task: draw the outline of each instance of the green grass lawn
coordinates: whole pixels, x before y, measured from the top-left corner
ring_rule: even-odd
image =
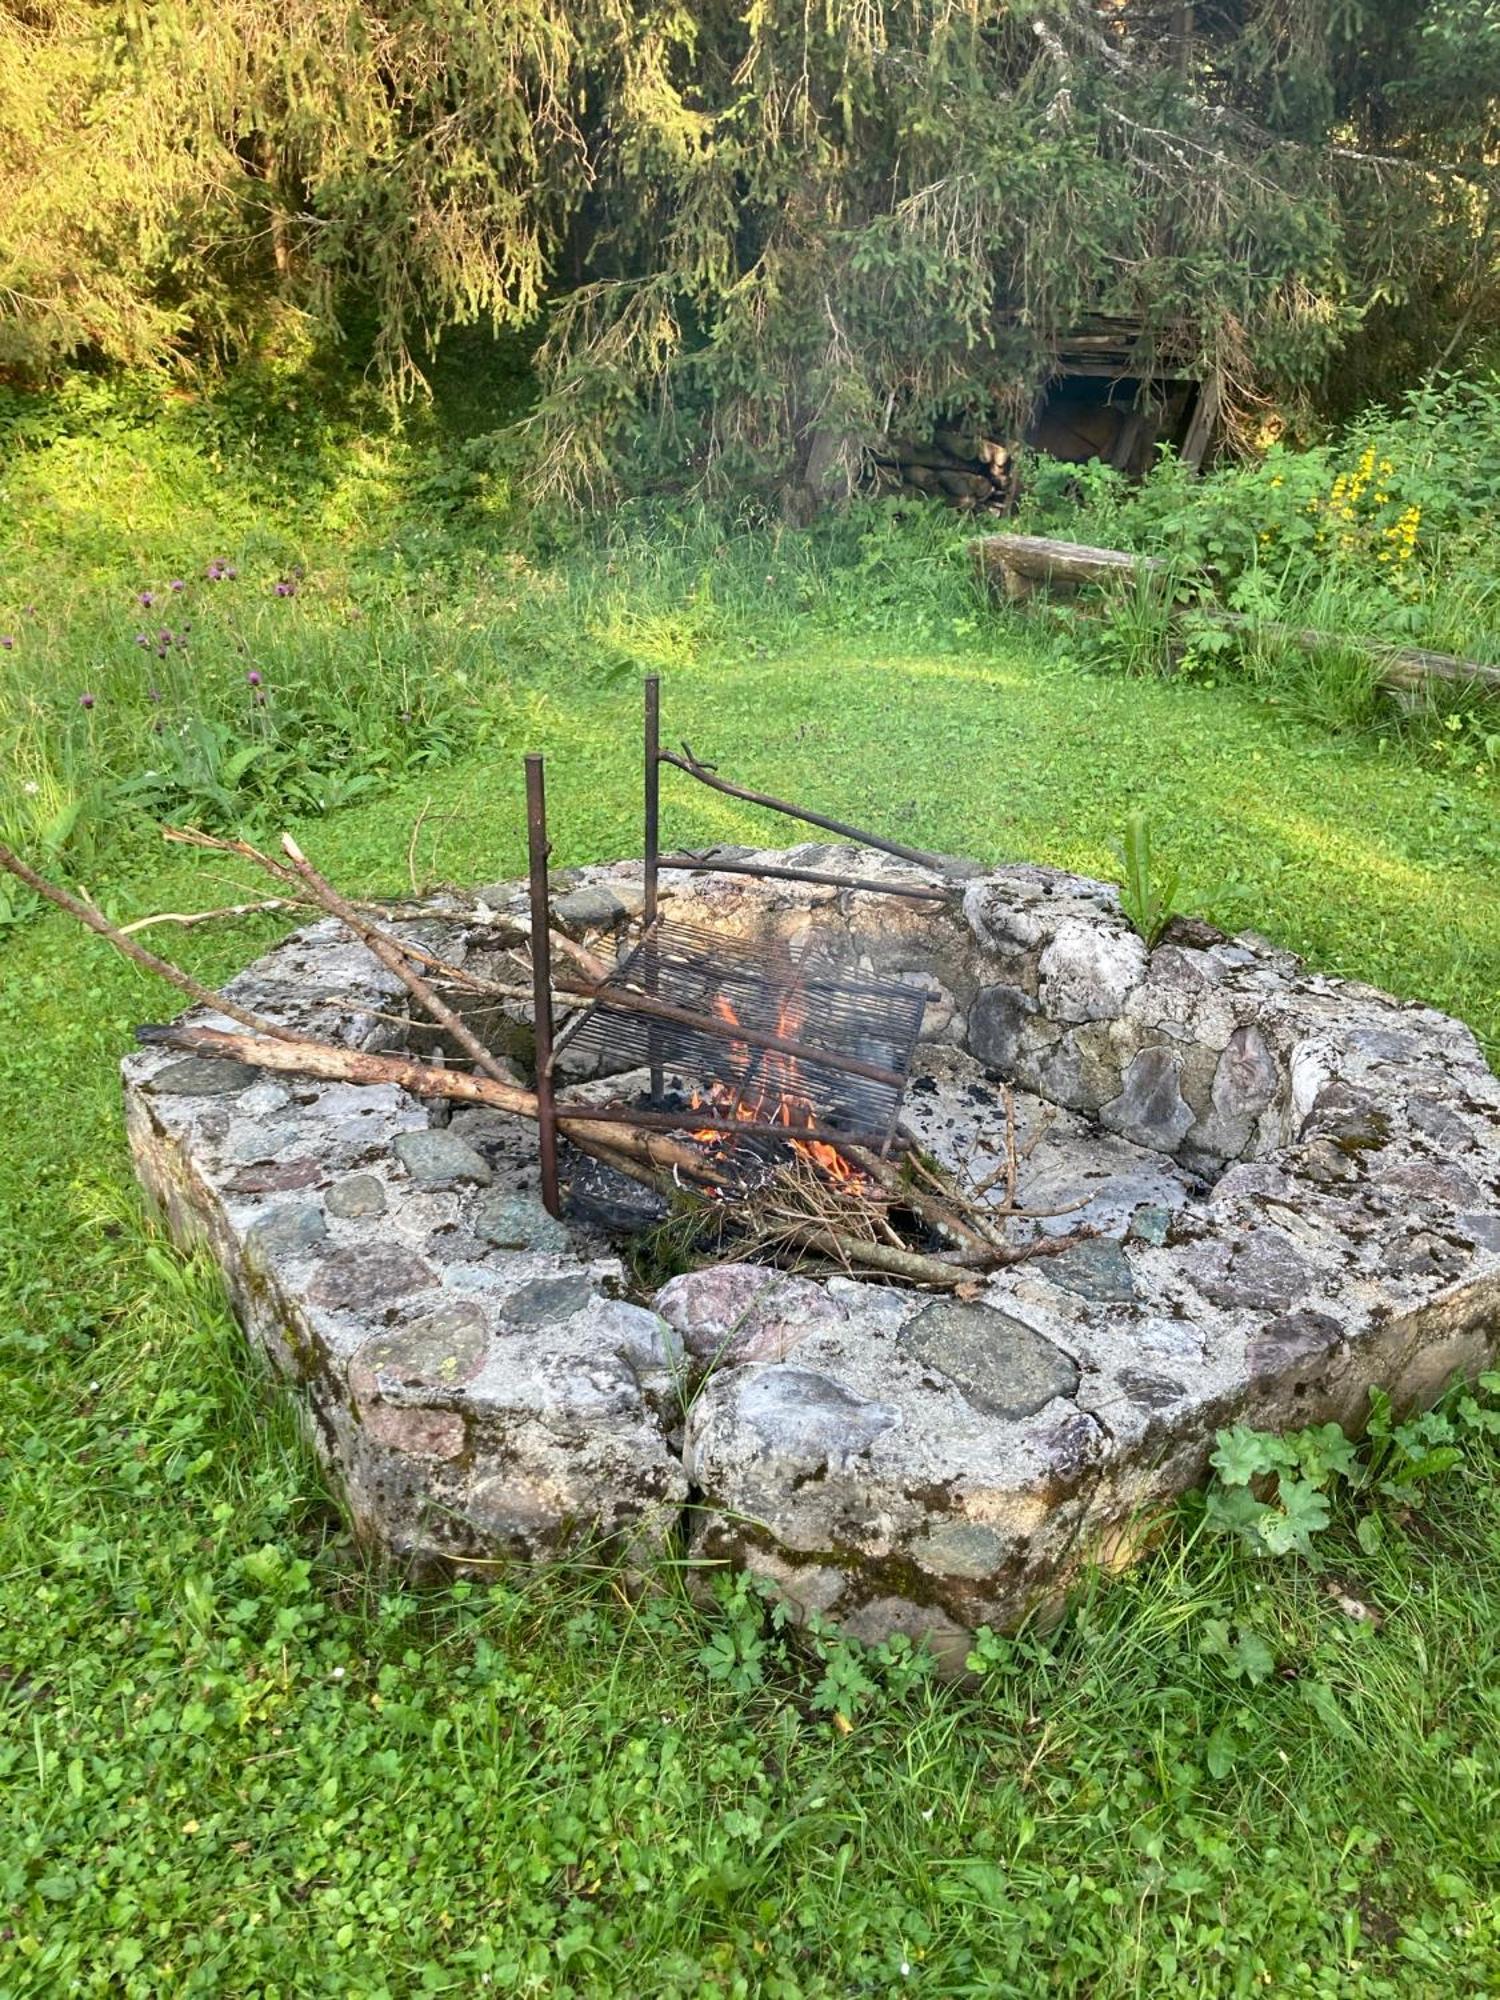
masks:
[[[699,1611],[671,1573],[640,1603],[586,1571],[418,1593],[363,1567],[280,1400],[251,1365],[210,1273],[178,1259],[140,1216],[124,1153],[114,1069],[136,1022],[169,1013],[172,998],[61,921],[23,913],[0,942],[0,1457],[0,1995],[946,1995],[1433,1995],[1493,1993],[1500,1982],[1500,1485],[1482,1440],[1412,1508],[1379,1501],[1380,1538],[1339,1516],[1315,1564],[1254,1565],[1186,1514],[1155,1558],[1088,1596],[1058,1633],[989,1646],[974,1690],[943,1689],[908,1655],[795,1644],[740,1596]],[[86,802],[56,866],[124,916],[237,901],[241,888],[209,858],[159,849],[121,801],[106,798],[150,713],[125,667],[134,587],[220,553],[241,557],[238,624],[195,581],[205,639],[179,692],[232,719],[249,668],[384,712],[389,690],[448,688],[452,734],[371,765],[372,786],[326,817],[292,788],[290,820],[307,851],[348,887],[498,879],[522,864],[521,750],[544,749],[559,860],[580,862],[638,849],[639,671],[662,670],[667,729],[739,776],[932,847],[1105,871],[1126,812],[1139,806],[1182,871],[1181,905],[1304,951],[1315,963],[1457,1011],[1500,1047],[1495,790],[1374,738],[1330,734],[1239,690],[1093,675],[1048,631],[979,614],[945,542],[867,543],[850,566],[805,546],[733,540],[706,572],[699,547],[568,551],[519,573],[494,530],[403,527],[383,546],[368,523],[274,517],[255,544],[237,507],[193,486],[175,518],[145,473],[139,522],[82,559],[82,528],[13,531],[0,611],[38,600],[27,713],[7,738],[15,832],[30,782]],[[669,792],[667,829],[682,840],[773,836],[763,815],[685,787]],[[267,919],[148,936],[215,979],[275,934]],[[105,664],[118,713],[75,712],[80,678]],[[294,559],[308,575],[290,602],[267,592]],[[117,508],[121,466],[106,453],[98,477]],[[1340,1593],[1377,1607],[1379,1624],[1348,1617]],[[1245,1665],[1260,1638],[1275,1670],[1258,1680]]]

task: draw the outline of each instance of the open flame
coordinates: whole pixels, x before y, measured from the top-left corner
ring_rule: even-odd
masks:
[[[732,1039],[728,1044],[728,1062],[736,1082],[713,1081],[706,1094],[694,1089],[689,1100],[691,1108],[750,1124],[776,1124],[786,1130],[791,1151],[817,1166],[832,1183],[852,1190],[868,1186],[868,1177],[833,1145],[822,1139],[796,1137],[797,1131],[817,1125],[815,1106],[802,1080],[798,1058],[785,1051],[758,1049]],[[806,998],[800,986],[792,983],[783,993],[773,1031],[778,1038],[797,1040],[806,1015]],[[734,1134],[709,1127],[690,1132],[690,1136],[710,1150],[728,1154],[734,1143]],[[727,997],[716,995],[712,1010],[729,1026],[741,1025]]]

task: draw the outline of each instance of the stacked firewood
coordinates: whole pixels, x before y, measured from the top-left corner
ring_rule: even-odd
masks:
[[[887,491],[911,490],[931,495],[962,511],[979,511],[1010,514],[1019,498],[1020,447],[985,436],[979,428],[939,426],[926,441],[891,436],[873,454],[881,487]]]

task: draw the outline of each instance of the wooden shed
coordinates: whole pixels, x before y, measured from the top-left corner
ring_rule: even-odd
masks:
[[[1196,363],[1197,347],[1187,328],[1148,329],[1143,323],[1101,316],[1091,319],[1056,344],[1051,366],[1037,386],[1023,425],[999,415],[957,416],[919,437],[891,437],[874,456],[885,488],[919,490],[967,511],[1007,513],[1017,498],[1017,442],[1067,463],[1102,461],[1135,478],[1145,475],[1163,442],[1173,446],[1184,463],[1197,470],[1216,440],[1220,402],[1217,380],[1204,377]]]

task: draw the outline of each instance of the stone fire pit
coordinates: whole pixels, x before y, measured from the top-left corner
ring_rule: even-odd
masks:
[[[292,1383],[362,1536],[412,1563],[550,1559],[588,1547],[643,1565],[667,1539],[770,1580],[795,1607],[869,1641],[906,1631],[960,1655],[973,1629],[1056,1603],[1084,1563],[1129,1561],[1161,1502],[1202,1480],[1217,1428],[1363,1422],[1372,1383],[1403,1404],[1427,1401],[1500,1350],[1500,1087],[1461,1023],[1355,983],[1317,976],[1263,941],[1184,926],[1148,956],[1108,886],[1039,867],[952,863],[942,912],[867,894],[708,873],[673,878],[662,896],[670,916],[743,935],[833,926],[875,972],[923,983],[930,996],[904,1118],[933,1154],[981,1179],[1003,1165],[1002,1085],[1013,1085],[1024,1203],[1053,1231],[1097,1224],[1096,1241],[989,1277],[971,1300],[733,1263],[676,1276],[649,1299],[631,1297],[620,1245],[596,1220],[555,1222],[538,1202],[534,1130],[489,1110],[429,1106],[395,1089],[274,1079],[233,1063],[150,1050],[124,1062],[128,1126],[139,1174],[179,1240],[211,1245],[246,1330]],[[432,1031],[397,1026],[407,995],[332,923],[294,934],[233,983],[243,1003],[356,1047],[433,1049]],[[449,960],[482,970],[498,959],[489,913],[525,914],[524,884],[434,902],[410,932]],[[623,863],[562,878],[556,920],[599,951],[640,900],[640,867]],[[758,858],[912,880],[911,866],[816,845]]]

